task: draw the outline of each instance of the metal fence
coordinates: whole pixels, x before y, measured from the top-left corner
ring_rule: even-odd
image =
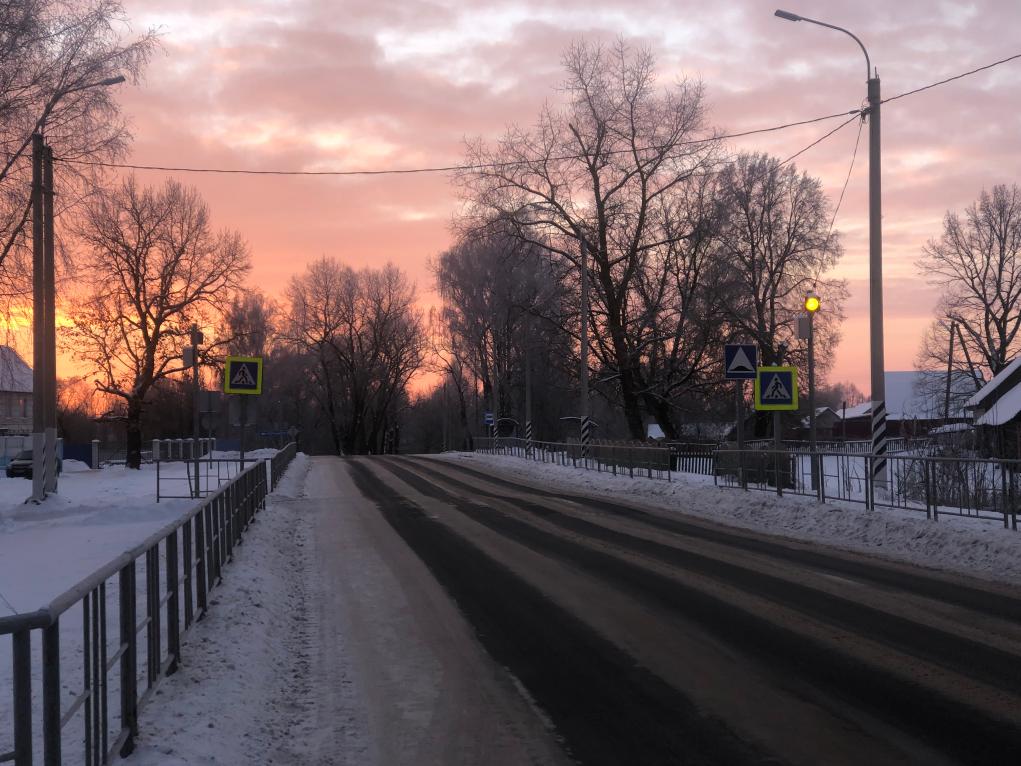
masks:
[[[132,753],[140,709],[152,698],[161,679],[175,672],[180,661],[182,636],[209,608],[208,592],[221,582],[222,567],[232,559],[233,549],[295,453],[290,449],[268,470],[263,461],[247,468],[176,521],[90,575],[38,611],[0,618],[0,637],[11,635],[13,704],[13,749],[6,752],[0,732],[0,763],[12,762],[17,766],[30,766],[41,749],[45,766],[60,766],[64,749],[82,747],[86,766],[97,766]],[[62,623],[80,631],[80,648],[61,653]],[[70,705],[65,682],[70,676],[81,680],[80,691],[72,691]],[[41,712],[33,702],[34,687],[41,687]],[[40,663],[34,664],[33,642],[39,646]],[[74,665],[73,674],[63,674],[65,663]],[[35,732],[41,718],[41,738]]]
[[[717,451],[717,484],[816,497],[820,501],[832,499],[861,503],[868,509],[893,508],[924,513],[933,521],[948,515],[1002,522],[1004,528],[1016,530],[1021,493],[1021,461],[939,456],[903,453],[886,457],[887,469],[885,482],[872,481],[872,468],[876,458],[871,455],[795,450],[721,450]]]
[[[871,481],[874,455],[853,451],[811,451],[801,448],[775,450],[768,448],[739,450],[703,444],[675,444],[652,447],[631,445],[591,444],[588,455],[583,455],[581,444],[532,441],[530,446],[523,438],[475,438],[477,452],[508,454],[540,462],[559,464],[622,475],[670,479],[671,471],[712,476],[718,486],[752,489],[816,497],[819,501],[838,500],[864,504],[867,509],[891,508],[924,513],[932,521],[948,515],[1003,523],[1004,528],[1016,530],[1021,496],[1021,460],[1000,460],[933,455],[921,445],[898,444],[902,452],[887,455],[887,479],[883,483]]]
[[[601,442],[591,442],[586,453],[580,442],[549,442],[533,440],[529,443],[524,439],[516,437],[476,437],[474,441],[476,452],[513,455],[539,462],[573,466],[585,469],[632,477],[636,475],[670,480],[672,466],[671,449],[660,446],[642,446]]]
[[[165,499],[184,499],[207,496],[231,481],[244,470],[244,466],[265,461],[270,474],[271,487],[275,487],[278,480],[296,454],[296,444],[292,442],[279,451],[267,462],[260,458],[241,459],[237,458],[216,458],[156,460],[157,503]]]

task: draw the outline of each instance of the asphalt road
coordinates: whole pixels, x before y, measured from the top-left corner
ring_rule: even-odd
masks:
[[[473,630],[475,641],[527,698],[570,758],[584,764],[864,764],[1021,763],[1021,595],[1015,590],[729,529],[607,500],[527,486],[451,463],[423,458],[362,458],[343,464],[363,497],[374,504],[393,535],[414,554]]]

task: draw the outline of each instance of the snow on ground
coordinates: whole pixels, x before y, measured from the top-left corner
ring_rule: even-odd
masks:
[[[223,583],[210,593],[210,611],[184,639],[181,670],[161,683],[151,703],[141,714],[136,752],[123,763],[133,766],[204,766],[208,764],[273,763],[303,763],[300,753],[315,719],[307,708],[308,690],[302,687],[308,677],[313,625],[301,617],[307,609],[309,558],[312,553],[308,527],[297,505],[290,501],[301,496],[310,464],[308,457],[299,453],[234,554],[234,560],[225,566]]]
[[[196,502],[191,499],[166,499],[156,503],[156,465],[146,464],[136,471],[117,465],[94,471],[73,465],[78,461],[65,461],[57,492],[40,504],[24,503],[31,492],[31,481],[19,478],[0,478],[0,616],[37,610],[122,553],[133,548],[192,508]],[[80,692],[81,610],[75,606],[61,617],[62,673],[66,689]],[[10,749],[12,711],[10,694],[0,694],[0,753]],[[0,635],[0,690],[11,689],[11,637]],[[165,462],[160,465],[161,478],[177,482],[171,486],[187,486],[187,466],[181,462]],[[107,589],[108,609],[116,610],[116,580],[110,580]],[[33,678],[37,678],[40,671],[38,637],[33,642]],[[144,583],[144,560],[137,567],[139,583]],[[270,457],[276,450],[260,451],[254,457]],[[139,609],[144,611],[144,585]],[[68,724],[68,731],[79,726],[74,722]]]
[[[996,523],[941,515],[939,522],[928,521],[923,514],[892,509],[867,512],[861,504],[835,501],[820,504],[812,498],[788,495],[781,498],[770,492],[715,487],[712,477],[674,473],[670,482],[660,479],[634,478],[527,460],[519,457],[476,453],[448,453],[434,458],[458,462],[482,470],[496,469],[506,475],[548,488],[617,497],[623,500],[733,526],[948,571],[1014,584],[1021,584],[1021,534],[1005,530]]]

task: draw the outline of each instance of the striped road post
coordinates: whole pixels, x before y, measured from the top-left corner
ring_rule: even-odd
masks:
[[[526,420],[525,425],[526,456],[531,458],[532,452],[533,429],[531,420]]]
[[[591,421],[587,415],[583,415],[581,418],[581,431],[582,453],[583,459],[587,460],[590,451],[591,431]]]
[[[872,462],[872,475],[874,487],[885,488],[887,484],[887,416],[885,401],[872,401],[872,451],[875,458]]]

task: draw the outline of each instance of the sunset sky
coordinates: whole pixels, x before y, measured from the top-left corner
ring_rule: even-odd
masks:
[[[656,53],[662,83],[681,77],[701,78],[706,87],[712,123],[728,133],[856,109],[865,97],[865,58],[851,39],[835,31],[773,18],[774,3],[745,1],[499,2],[388,0],[129,0],[125,5],[135,28],[160,27],[163,44],[140,87],[119,86],[135,138],[130,161],[141,164],[261,169],[352,170],[448,165],[461,161],[465,137],[497,138],[511,122],[531,126],[545,100],[557,101],[561,52],[575,39],[611,41],[619,35]],[[962,210],[985,186],[1021,182],[1021,65],[1019,61],[884,106],[882,119],[887,370],[910,369],[936,299],[914,266],[925,240],[938,235],[947,209]],[[311,260],[325,254],[355,266],[395,261],[417,280],[424,305],[432,302],[427,261],[450,244],[449,226],[459,202],[447,175],[435,174],[368,178],[303,178],[179,175],[206,196],[217,225],[239,229],[252,245],[255,267],[252,283],[274,295]],[[785,1],[789,10],[849,28],[863,40],[882,79],[883,96],[888,97],[1021,52],[1021,4],[1014,0],[967,3],[912,0],[836,2]],[[848,316],[831,379],[853,381],[868,391],[867,248],[867,129],[837,221],[846,252],[838,273],[850,281]],[[821,180],[834,201],[847,175],[857,130],[853,124],[798,159],[798,166]],[[731,148],[766,151],[785,158],[838,124],[828,123],[749,138]],[[161,183],[165,173],[143,172],[145,182]]]

